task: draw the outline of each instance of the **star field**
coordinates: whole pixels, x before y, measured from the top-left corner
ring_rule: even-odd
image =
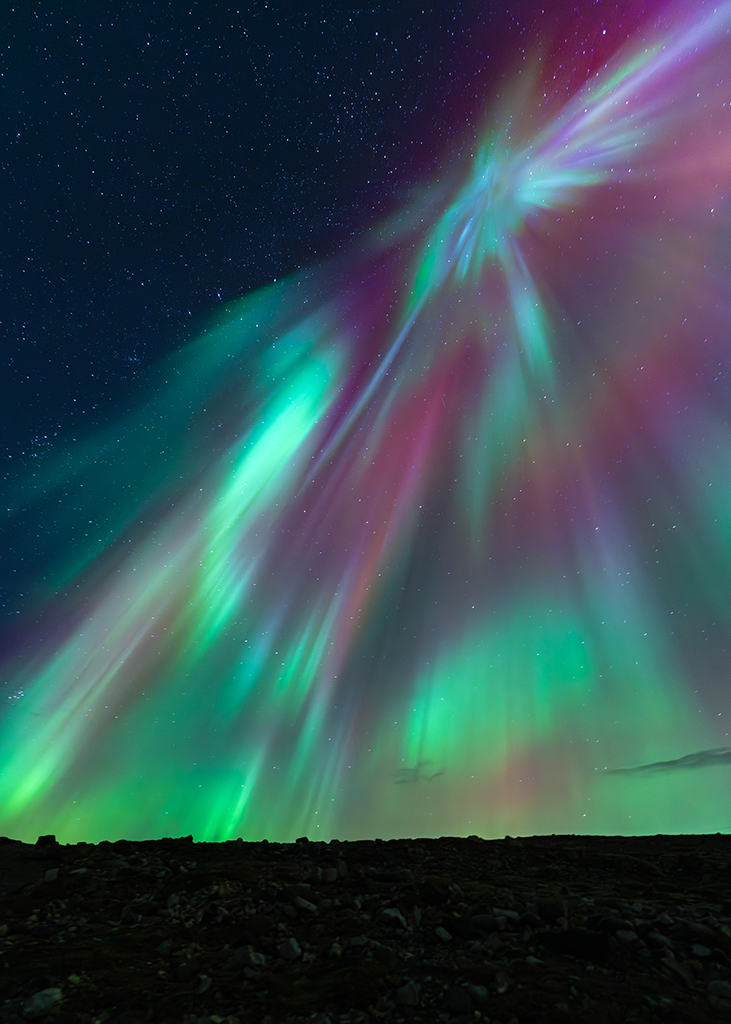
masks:
[[[5,58],[9,251],[2,264],[8,361],[2,710],[0,721],[0,829],[21,839],[52,831],[64,841],[193,833],[198,840],[507,833],[717,831],[728,827],[729,457],[728,253],[731,222],[731,5],[599,4],[329,7],[130,6],[110,16],[73,3],[60,16],[18,7]]]

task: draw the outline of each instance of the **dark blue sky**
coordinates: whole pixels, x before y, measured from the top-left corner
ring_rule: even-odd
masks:
[[[366,228],[403,203],[410,185],[427,183],[456,160],[461,166],[507,78],[542,34],[564,46],[567,57],[552,56],[568,87],[586,80],[588,54],[597,63],[629,33],[642,10],[598,21],[593,6],[567,0],[376,1],[365,5],[282,0],[244,4],[158,0],[112,4],[55,0],[6,5],[0,37],[0,121],[4,135],[0,161],[0,194],[5,205],[0,238],[0,347],[4,372],[0,432],[3,456],[2,484],[15,510],[6,525],[0,583],[0,604],[12,609],[52,555],[58,529],[32,495],[49,457],[73,438],[94,437],[99,428],[137,404],[155,361],[200,334],[214,310],[244,293],[343,251]]]
[[[5,135],[0,173],[6,205],[0,270],[2,351],[6,362],[2,430],[14,466],[40,456],[67,432],[91,429],[134,399],[136,377],[157,357],[196,333],[210,309],[274,278],[336,252],[396,202],[404,184],[427,178],[453,139],[455,145],[498,72],[499,52],[527,32],[529,3],[372,3],[367,5],[262,3],[249,4],[144,2],[111,5],[56,1],[13,5],[4,17],[2,104]]]

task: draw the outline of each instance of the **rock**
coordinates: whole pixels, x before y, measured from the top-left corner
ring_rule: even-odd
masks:
[[[267,960],[264,955],[254,950],[253,946],[247,944],[234,951],[225,962],[225,967],[229,969],[235,969],[243,967],[252,967],[263,966]]]
[[[505,919],[497,917],[493,915],[485,914],[475,914],[470,919],[472,925],[481,931],[489,933],[505,929]]]
[[[449,919],[449,927],[451,934],[465,940],[470,939],[476,936],[477,930],[471,918],[463,916],[464,917],[454,917]]]
[[[503,918],[517,923],[520,919],[521,915],[516,911],[497,907],[493,907],[493,913],[498,919]]]
[[[244,930],[248,933],[255,936],[264,935],[268,935],[273,931],[275,922],[273,918],[265,914],[254,913],[243,922]]]
[[[63,1000],[63,994],[61,989],[53,987],[38,991],[24,1002],[22,1010],[23,1017],[29,1020],[36,1020],[45,1016]],[[55,837],[51,837],[55,842]]]
[[[390,946],[379,943],[374,940],[371,944],[373,956],[386,966],[390,970],[398,970],[402,965],[402,960],[398,953]]]
[[[453,1013],[471,1013],[473,1009],[473,1002],[471,997],[465,986],[459,985],[453,985],[449,991],[447,999],[447,1007]]]
[[[309,914],[317,913],[317,906],[303,897],[301,896],[295,896],[292,903],[299,909]]]
[[[707,990],[710,995],[731,1001],[731,983],[724,980],[713,980],[707,983]]]
[[[299,897],[309,900],[312,896],[312,887],[309,883],[301,882],[286,887],[284,891],[285,895],[293,899]]]
[[[717,935],[713,928],[701,922],[689,921],[691,922],[687,922],[687,929],[691,935],[700,938],[713,942],[717,939]]]
[[[570,928],[539,932],[534,937],[547,951],[572,955],[583,960],[602,961],[610,955],[610,939],[607,933],[585,928]]]
[[[420,1001],[421,986],[414,981],[410,981],[395,990],[395,999],[398,1004],[408,1006],[418,1006]]]
[[[564,914],[564,903],[553,900],[539,900],[536,904],[537,913],[545,921],[552,923]]]
[[[0,893],[13,892],[0,925],[4,972],[0,972],[0,997],[7,1020],[32,1020],[22,1012],[36,992],[27,969],[28,956],[50,958],[41,985],[63,985],[63,1001],[36,1019],[45,1024],[101,1019],[110,1006],[107,970],[112,957],[120,984],[131,997],[110,1014],[109,1024],[128,1012],[130,1023],[232,1024],[247,990],[246,1020],[319,1024],[341,1024],[362,1018],[420,1016],[425,1024],[475,1020],[475,1014],[505,1024],[517,1013],[521,1024],[540,1018],[547,1001],[566,1000],[572,1016],[599,1021],[600,1007],[610,1001],[619,1020],[646,1019],[641,1014],[666,1008],[659,991],[697,1022],[731,1019],[731,904],[727,897],[728,837],[673,837],[537,837],[501,854],[504,843],[459,839],[327,844],[344,857],[326,857],[323,844],[199,843],[183,852],[180,841],[64,846],[0,843]],[[637,857],[628,857],[627,876],[615,851],[644,849],[670,879],[674,875],[664,862],[687,847],[703,850],[704,878],[652,891],[636,873]],[[38,881],[58,868],[52,898]],[[281,992],[300,1000],[282,1016]],[[561,852],[573,847],[578,857],[561,859]],[[546,871],[561,860],[561,872]]]
[[[302,950],[295,937],[290,937],[278,945],[277,949],[281,957],[286,960],[292,960],[301,956]]]
[[[510,983],[510,980],[507,974],[503,971],[498,971],[496,974],[494,979],[498,994],[502,994],[507,991]]]
[[[413,871],[408,868],[399,868],[388,871],[375,872],[372,877],[377,881],[384,882],[405,882],[413,880]]]
[[[404,929],[408,928],[407,923],[402,914],[397,908],[387,907],[382,910],[379,917],[380,920],[388,924],[394,924],[398,925]]]
[[[181,963],[175,968],[174,977],[177,982],[185,983],[191,980],[197,973],[197,968],[191,963],[187,961]]]
[[[469,983],[464,987],[473,1001],[479,1006],[483,1006],[487,1003],[489,994],[488,990],[485,986]]]
[[[694,979],[685,964],[677,962],[672,952],[669,950],[662,955],[662,963],[681,978],[689,988],[694,989]]]

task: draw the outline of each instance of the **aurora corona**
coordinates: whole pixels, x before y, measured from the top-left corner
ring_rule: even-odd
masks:
[[[159,369],[149,395],[136,411],[83,443],[68,445],[9,496],[8,515],[59,497],[94,532],[66,547],[49,573],[53,593],[2,664],[9,699],[0,724],[0,832],[25,840],[52,831],[64,842],[192,833],[199,840],[472,834],[714,832],[731,826],[728,750],[731,538],[731,287],[731,3],[667,7],[665,20],[631,41],[576,93],[560,101],[543,58],[527,59],[502,97],[464,180],[434,180],[348,254],[246,296]],[[693,765],[692,771],[638,770]]]

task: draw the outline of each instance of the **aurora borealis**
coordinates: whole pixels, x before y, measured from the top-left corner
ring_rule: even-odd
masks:
[[[486,96],[474,146],[345,252],[245,295],[216,314],[207,330],[156,366],[137,408],[80,442],[60,442],[52,457],[13,484],[4,506],[16,522],[32,504],[91,525],[85,542],[60,547],[44,585],[48,595],[7,631],[1,678],[6,699],[0,724],[0,832],[26,840],[53,831],[62,842],[191,834],[198,840],[395,837],[474,834],[715,832],[731,828],[731,763],[718,752],[730,746],[731,547],[731,2],[665,5],[583,84],[566,86],[556,51],[541,41],[514,61],[498,97]]]

